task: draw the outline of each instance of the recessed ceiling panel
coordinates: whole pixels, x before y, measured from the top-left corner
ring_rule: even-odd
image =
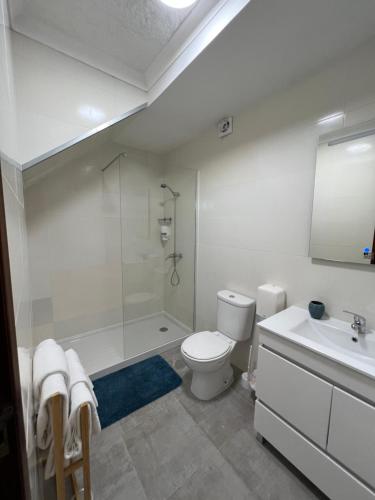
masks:
[[[16,31],[125,80],[142,81],[146,70],[161,51],[170,41],[185,21],[189,18],[190,32],[198,25],[202,18],[217,2],[210,0],[198,0],[192,7],[181,9],[172,9],[158,0],[13,0],[9,4],[12,28]]]

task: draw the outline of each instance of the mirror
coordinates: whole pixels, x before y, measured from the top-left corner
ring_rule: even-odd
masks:
[[[358,263],[368,265],[375,264],[375,122],[368,122],[366,127],[342,130],[338,133],[322,136],[319,141],[317,155],[310,249],[310,257],[343,262]]]

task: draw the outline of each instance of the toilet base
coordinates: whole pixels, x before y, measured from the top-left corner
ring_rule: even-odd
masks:
[[[191,391],[199,400],[209,400],[215,397],[228,388],[233,383],[233,370],[228,359],[222,367],[217,370],[210,372],[193,370],[193,374],[191,386]]]

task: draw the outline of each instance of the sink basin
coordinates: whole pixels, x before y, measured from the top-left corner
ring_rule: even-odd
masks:
[[[293,306],[259,323],[260,327],[275,334],[283,337],[292,342],[297,343],[313,351],[351,368],[375,379],[375,332],[371,330],[363,335],[358,335],[351,328],[350,324],[333,318],[318,320],[312,319],[307,310]]]
[[[332,325],[319,321],[310,319],[306,319],[295,327],[291,331],[303,337],[312,341],[318,342],[330,348],[336,349],[346,354],[357,357],[368,362],[375,362],[375,339],[372,333],[358,336],[351,328],[350,325],[341,327]]]

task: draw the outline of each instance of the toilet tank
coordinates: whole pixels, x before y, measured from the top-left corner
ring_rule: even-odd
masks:
[[[255,313],[255,300],[246,296],[227,290],[222,290],[217,293],[217,327],[218,331],[226,335],[236,341],[242,341],[246,340],[250,337]]]

